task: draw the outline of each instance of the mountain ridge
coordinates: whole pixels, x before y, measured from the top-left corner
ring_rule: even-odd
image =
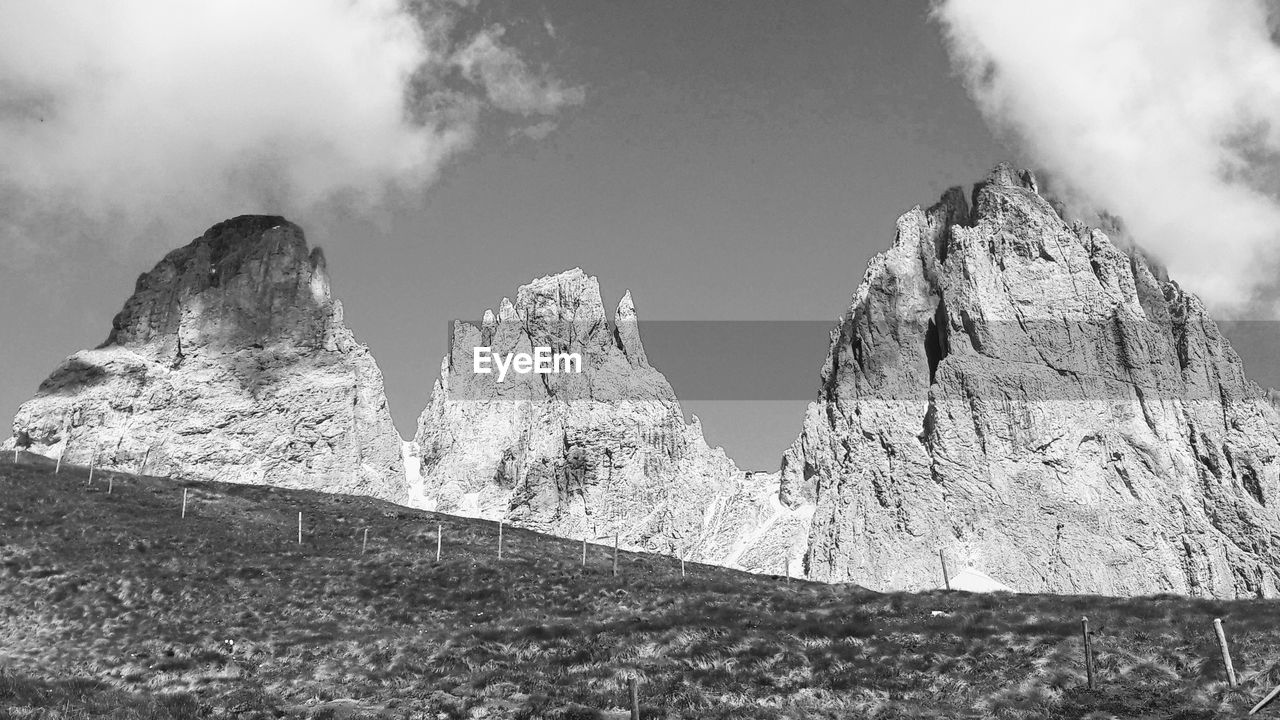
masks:
[[[1063,205],[1042,194],[1034,174],[1001,163],[967,193],[951,187],[936,204],[900,215],[891,247],[872,258],[830,338],[817,393],[776,473],[746,472],[705,440],[697,416],[688,423],[670,382],[649,362],[629,289],[608,317],[596,278],[577,268],[533,279],[474,322],[458,321],[412,441],[402,441],[391,421],[377,363],[342,322],[342,304],[331,296],[324,252],[308,247],[301,228],[278,216],[241,216],[219,223],[141,276],[102,346],[70,356],[19,411],[5,446],[117,469],[147,469],[185,479],[223,479],[367,494],[416,506],[497,520],[570,538],[618,536],[623,546],[772,574],[784,572],[881,589],[929,589],[941,585],[938,557],[1020,591],[1275,597],[1280,584],[1280,417],[1196,296],[1186,292],[1138,245],[1062,216]],[[543,348],[582,355],[582,372],[485,374],[469,370],[478,346],[511,355]]]

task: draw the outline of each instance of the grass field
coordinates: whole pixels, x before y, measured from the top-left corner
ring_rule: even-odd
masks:
[[[586,569],[580,567],[581,543],[506,528],[503,560],[497,560],[497,525],[416,511],[366,499],[264,488],[118,476],[110,496],[102,474],[86,489],[86,469],[0,460],[0,718],[627,718],[627,677],[638,676],[643,718],[1239,718],[1280,679],[1280,605],[1275,601],[1220,602],[1170,597],[1136,599],[948,593],[878,594],[851,587],[792,582],[693,564],[682,579],[678,559],[622,553],[618,578],[611,575],[611,548],[592,546]],[[1228,688],[1211,623],[1223,617],[1242,687]],[[1080,616],[1090,616],[1098,671],[1098,690],[1085,689]],[[436,522],[443,523],[443,557],[435,562]],[[183,487],[189,488],[188,517],[180,519]],[[297,512],[304,516],[304,542],[297,544]],[[1280,716],[1280,701],[1259,716]],[[365,527],[369,529],[368,553],[360,554]]]

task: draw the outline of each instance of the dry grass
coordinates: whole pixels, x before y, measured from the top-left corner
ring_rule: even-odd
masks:
[[[791,582],[693,564],[683,580],[676,559],[623,553],[619,578],[610,575],[609,549],[595,546],[584,571],[578,543],[508,528],[500,563],[494,523],[432,515],[365,499],[241,486],[192,483],[187,520],[179,520],[183,484],[159,479],[119,479],[109,497],[103,483],[86,490],[84,469],[10,465],[0,458],[0,718],[190,718],[194,717],[577,718],[618,717],[625,702],[627,676],[640,676],[643,718],[1204,718],[1239,716],[1280,679],[1280,614],[1274,601],[1219,602],[1170,597],[1135,599],[935,593],[879,595],[855,588]],[[1096,692],[1085,690],[1078,617],[1092,618],[1100,684]],[[1227,688],[1211,625],[1214,616],[1225,621],[1243,688]],[[444,559],[434,562],[436,522],[444,524]],[[306,517],[305,543],[296,544],[296,512]],[[370,527],[369,555],[360,556],[361,536]]]

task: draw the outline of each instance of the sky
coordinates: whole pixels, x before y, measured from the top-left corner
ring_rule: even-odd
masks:
[[[935,201],[948,186],[974,183],[1001,159],[1046,168],[1067,189],[1115,176],[1096,197],[1079,191],[1080,204],[1112,206],[1158,236],[1173,269],[1228,313],[1265,304],[1265,278],[1224,282],[1239,265],[1207,266],[1202,224],[1181,233],[1168,219],[1144,220],[1152,195],[1129,191],[1133,179],[1177,172],[1135,150],[1113,164],[1105,150],[1132,138],[1122,113],[1077,112],[1064,97],[1047,118],[1036,107],[1038,71],[1095,102],[1153,113],[1177,107],[1186,121],[1178,146],[1202,153],[1182,177],[1238,208],[1231,258],[1267,249],[1274,202],[1268,194],[1273,146],[1268,70],[1274,43],[1256,43],[1248,22],[1267,19],[1259,4],[1240,2],[1191,46],[1206,54],[1203,84],[1247,66],[1258,74],[1213,96],[1251,124],[1236,134],[1222,113],[1197,114],[1188,104],[1195,87],[1163,90],[1162,75],[1142,75],[1198,30],[1170,20],[1156,28],[1167,41],[1140,44],[1115,89],[1095,88],[1025,44],[1047,27],[1064,28],[1057,56],[1097,45],[1064,5],[1045,2],[1058,23],[1044,26],[1034,14],[995,13],[985,0],[913,1],[414,0],[282,0],[192,4],[122,0],[108,17],[92,2],[16,0],[0,7],[0,413],[13,413],[63,357],[101,342],[139,274],[219,220],[245,213],[285,214],[323,248],[347,324],[379,360],[397,429],[410,438],[439,371],[451,319],[474,319],[533,278],[578,266],[599,278],[608,309],[629,289],[642,322],[700,320],[833,322],[845,310],[871,256],[889,246],[898,214]],[[684,409],[701,417],[705,434],[745,468],[772,470],[800,428],[805,405],[816,393],[827,337],[788,343],[796,396],[766,401],[723,400],[688,391]],[[1182,23],[1196,23],[1209,1],[1188,0]],[[1215,56],[1221,37],[1242,48],[1234,57]],[[1142,18],[1115,17],[1138,37]],[[649,358],[662,371],[662,347]]]

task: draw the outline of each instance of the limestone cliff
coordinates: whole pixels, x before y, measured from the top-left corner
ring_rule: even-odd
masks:
[[[371,355],[343,324],[341,304],[333,299],[321,249],[309,250],[301,229],[280,217],[242,216],[217,224],[187,246],[173,251],[140,278],[102,346],[73,354],[41,385],[35,397],[20,407],[7,445],[86,465],[96,455],[100,466],[135,471],[146,457],[148,473],[186,478],[266,484],[371,495],[400,502],[407,499],[400,442],[388,411],[381,374]]]
[[[1280,577],[1279,418],[1265,394],[1245,377],[1240,361],[1199,300],[1171,281],[1140,252],[1122,252],[1102,231],[1063,221],[1029,175],[1001,165],[967,197],[955,188],[927,211],[917,207],[899,218],[893,247],[873,259],[845,317],[833,331],[817,400],[808,409],[803,431],[782,461],[780,499],[789,506],[816,505],[804,561],[811,577],[897,590],[940,586],[939,549],[946,553],[953,568],[972,567],[1019,591],[1131,595],[1168,592],[1220,597],[1274,596]]]
[[[624,546],[766,572],[781,572],[788,553],[798,569],[808,507],[786,508],[777,503],[777,475],[743,473],[718,449],[708,448],[696,418],[688,424],[667,380],[650,363],[643,347],[631,296],[623,297],[611,322],[606,316],[597,280],[576,269],[542,278],[520,288],[514,302],[504,298],[496,314],[489,311],[479,323],[455,322],[449,355],[444,358],[429,406],[421,415],[416,440],[420,457],[424,505],[444,512],[495,519],[566,537],[607,538],[617,531]],[[479,346],[504,356],[541,347],[581,356],[581,372],[508,374],[501,382],[497,373],[474,373],[474,349]]]

